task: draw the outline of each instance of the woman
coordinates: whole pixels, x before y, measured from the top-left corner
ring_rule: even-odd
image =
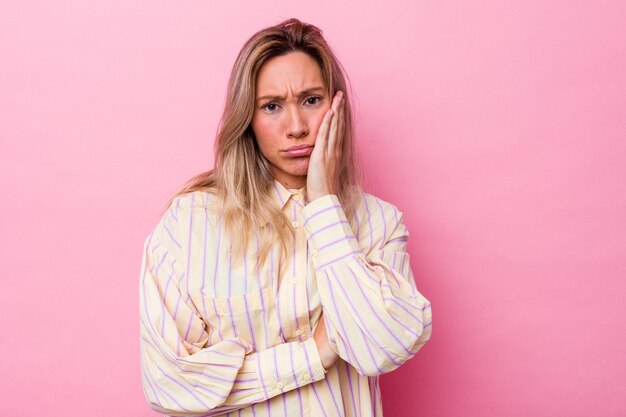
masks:
[[[382,416],[378,375],[393,370],[413,356],[431,336],[431,305],[416,289],[406,251],[408,233],[395,206],[360,191],[347,86],[341,67],[317,28],[293,19],[258,32],[245,44],[234,65],[228,87],[226,103],[216,143],[215,169],[193,178],[169,203],[167,211],[145,242],[140,283],[141,349],[142,381],[146,397],[152,409],[172,415],[303,416]]]

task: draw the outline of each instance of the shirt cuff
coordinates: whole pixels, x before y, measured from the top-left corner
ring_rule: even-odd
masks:
[[[280,344],[266,350],[257,353],[257,373],[263,392],[267,399],[283,393],[325,378],[325,370],[322,365],[314,339],[310,338],[302,342],[293,342]]]
[[[322,269],[351,255],[361,253],[361,249],[336,195],[327,195],[316,199],[304,207],[301,212],[305,232],[316,271]]]

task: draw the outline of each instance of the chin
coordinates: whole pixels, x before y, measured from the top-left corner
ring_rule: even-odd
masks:
[[[307,160],[295,164],[287,170],[288,173],[295,176],[306,176],[308,172],[308,168],[309,164],[308,157]]]

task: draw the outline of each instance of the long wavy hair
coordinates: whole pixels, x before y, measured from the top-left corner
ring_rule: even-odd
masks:
[[[293,233],[285,216],[277,205],[273,196],[273,178],[269,163],[261,153],[251,126],[255,106],[257,77],[262,66],[270,59],[298,51],[308,54],[319,64],[330,98],[339,90],[344,91],[345,101],[344,107],[345,127],[338,190],[338,197],[349,221],[354,227],[356,207],[361,193],[361,171],[354,138],[349,88],[345,71],[317,27],[292,18],[277,25],[260,30],[247,41],[241,50],[233,66],[228,84],[224,110],[219,124],[215,146],[215,158],[214,169],[202,173],[190,179],[167,203],[167,208],[176,196],[195,191],[212,191],[218,196],[221,211],[227,232],[239,238],[234,239],[233,255],[237,258],[241,256],[252,233],[258,233],[262,238],[257,259],[257,266],[264,263],[272,246],[279,241],[284,252],[293,242]]]

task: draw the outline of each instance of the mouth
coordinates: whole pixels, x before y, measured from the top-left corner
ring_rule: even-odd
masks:
[[[289,156],[292,157],[299,157],[308,156],[312,153],[314,146],[312,145],[297,145],[289,148],[283,151],[285,153]]]

